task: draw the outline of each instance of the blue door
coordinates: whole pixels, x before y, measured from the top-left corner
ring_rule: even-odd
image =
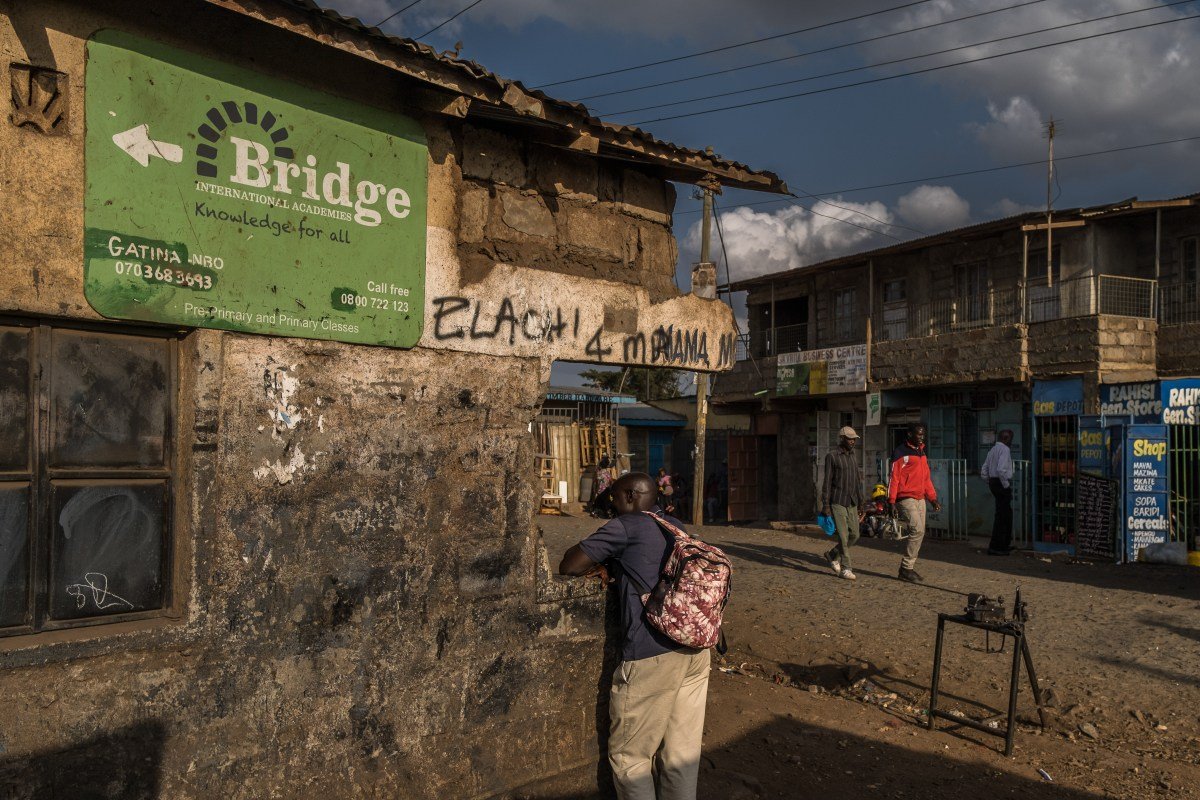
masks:
[[[653,431],[649,432],[648,450],[648,471],[650,475],[655,476],[660,468],[669,468],[670,447],[674,436],[674,432]]]

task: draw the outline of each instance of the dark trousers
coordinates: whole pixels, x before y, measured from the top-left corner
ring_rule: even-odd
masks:
[[[995,500],[995,512],[993,528],[989,549],[998,550],[1006,550],[1011,547],[1013,522],[1012,501],[1012,487],[1005,488],[1000,480],[992,477],[989,481],[989,487]]]

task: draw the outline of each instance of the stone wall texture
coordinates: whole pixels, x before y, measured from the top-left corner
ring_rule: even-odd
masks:
[[[883,389],[933,385],[947,385],[1004,380],[1021,381],[1028,376],[1027,345],[1024,326],[1014,326],[982,328],[935,336],[874,343],[871,348],[871,386]]]
[[[207,798],[378,797],[436,798],[558,796],[595,787],[605,718],[603,669],[611,663],[604,596],[593,582],[560,581],[549,573],[562,551],[546,552],[533,520],[538,496],[529,424],[536,416],[554,356],[583,353],[590,331],[555,350],[540,337],[479,339],[447,326],[445,342],[433,335],[427,307],[425,339],[412,351],[201,330],[179,331],[172,606],[162,618],[0,640],[0,796],[20,798],[59,796]],[[674,296],[676,245],[669,228],[675,193],[664,181],[399,103],[425,127],[430,149],[428,282],[492,313],[511,293],[532,308],[545,295],[569,298],[598,326],[595,341],[621,359],[621,342],[674,315],[732,340],[732,313],[721,303]],[[50,66],[68,75],[71,90],[67,128],[55,137],[0,122],[0,242],[0,313],[122,327],[99,319],[82,293],[84,42],[100,27],[116,27],[369,103],[403,97],[387,70],[206,3],[0,1],[1,60]],[[278,424],[279,403],[288,408],[290,424]]]
[[[1162,376],[1177,377],[1200,375],[1200,349],[1197,345],[1200,341],[1200,323],[1160,326],[1157,335],[1157,358],[1158,370]]]

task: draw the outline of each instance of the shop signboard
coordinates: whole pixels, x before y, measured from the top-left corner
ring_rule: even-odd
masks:
[[[1106,433],[1100,422],[1100,417],[1089,415],[1080,418],[1079,433],[1078,468],[1080,472],[1101,476],[1107,475],[1108,454],[1105,444]]]
[[[1200,425],[1200,378],[1190,378],[1186,379],[1164,380],[1161,385],[1162,409],[1162,423],[1169,425]]]
[[[1100,386],[1101,414],[1110,421],[1130,421],[1136,424],[1155,424],[1161,421],[1163,405],[1159,381],[1119,384],[1105,384]]]
[[[1032,410],[1034,416],[1069,416],[1078,415],[1083,412],[1083,402],[1082,379],[1070,379],[1043,381],[1035,381],[1032,390]]]
[[[1168,502],[1168,439],[1166,425],[1133,425],[1126,428],[1124,455],[1125,507],[1124,524],[1126,561],[1135,561],[1141,548],[1151,544],[1166,542],[1170,535],[1170,522]]]
[[[187,326],[405,347],[415,345],[421,335],[425,288],[427,153],[422,127],[415,121],[120,32],[105,29],[87,43],[84,293],[90,304],[103,316]]]
[[[862,344],[781,354],[777,359],[777,385],[776,394],[780,396],[797,396],[851,393],[863,393],[866,389],[866,345]]]
[[[866,406],[866,426],[877,426],[881,424],[882,420],[882,405],[880,392],[867,393]]]

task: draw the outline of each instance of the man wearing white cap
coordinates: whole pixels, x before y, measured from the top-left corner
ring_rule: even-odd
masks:
[[[850,549],[859,537],[858,510],[862,503],[862,477],[859,463],[854,451],[859,437],[852,427],[846,426],[839,431],[839,445],[825,456],[824,474],[819,501],[821,512],[833,518],[839,543],[825,556],[839,577],[849,580],[857,579],[851,568]]]

